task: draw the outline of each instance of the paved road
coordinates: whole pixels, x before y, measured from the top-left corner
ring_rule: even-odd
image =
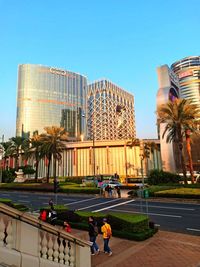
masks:
[[[152,201],[147,201],[134,199],[101,198],[93,196],[84,196],[76,195],[78,196],[63,194],[57,194],[56,198],[55,195],[46,193],[39,193],[17,192],[6,192],[0,191],[0,198],[8,198],[20,203],[27,205],[33,212],[38,212],[39,208],[43,206],[47,206],[50,198],[54,198],[53,199],[55,203],[57,200],[57,204],[63,204],[67,206],[71,209],[80,210],[86,210],[94,212],[103,211],[101,212],[111,211],[129,213],[147,213],[152,221],[159,225],[161,230],[164,230],[176,232],[186,233],[200,236],[200,204],[179,203]]]

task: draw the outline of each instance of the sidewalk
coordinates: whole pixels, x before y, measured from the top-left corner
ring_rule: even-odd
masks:
[[[200,240],[199,236],[186,235],[184,234],[159,231],[155,236],[145,241],[141,242],[131,241],[123,239],[112,237],[110,242],[110,246],[114,254],[110,257],[101,252],[99,255],[92,256],[92,267],[200,267]],[[74,229],[72,233],[84,239],[88,240],[88,236],[87,232],[82,231]],[[100,246],[100,250],[102,251],[103,247],[102,235],[99,235],[97,241]]]

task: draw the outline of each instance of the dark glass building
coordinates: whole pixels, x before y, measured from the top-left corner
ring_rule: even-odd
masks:
[[[69,134],[70,140],[79,140],[81,135],[85,133],[85,120],[84,116],[86,112],[85,102],[87,93],[87,80],[85,76],[65,70],[40,65],[26,64],[21,64],[18,69],[18,85],[17,108],[16,136],[32,135],[36,130],[40,133],[44,132],[44,127],[49,126],[63,126]]]

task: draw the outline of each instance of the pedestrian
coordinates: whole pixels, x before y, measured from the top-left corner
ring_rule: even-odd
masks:
[[[105,217],[103,220],[103,226],[101,228],[101,232],[103,233],[104,247],[104,253],[108,254],[110,257],[112,254],[112,252],[109,246],[109,241],[112,235],[112,230],[110,224],[107,223],[107,219]]]
[[[118,194],[118,198],[121,198],[121,190],[120,186],[116,186],[117,194]]]
[[[64,221],[63,226],[64,230],[69,233],[71,233],[71,228],[70,224],[66,221]]]
[[[44,208],[43,210],[41,210],[39,218],[40,220],[45,221],[47,220],[47,212]]]
[[[92,244],[90,248],[91,250],[91,255],[95,255],[95,251],[97,255],[98,253],[99,255],[100,251],[99,248],[96,242],[96,239],[98,235],[98,229],[97,222],[95,221],[93,216],[91,216],[88,218],[89,228],[89,238],[91,243],[92,241]]]
[[[55,209],[53,208],[55,207],[52,207],[49,213],[49,215],[50,221],[52,225],[55,225],[57,218],[57,213]]]
[[[108,189],[108,193],[111,198],[112,196],[112,190],[113,190],[111,186],[109,185]]]
[[[107,183],[105,186],[105,197],[107,198],[109,195],[109,185]]]
[[[54,204],[52,199],[49,200],[49,205],[51,209],[53,208],[54,210]]]

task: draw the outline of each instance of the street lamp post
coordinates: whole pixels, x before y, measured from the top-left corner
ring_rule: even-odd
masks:
[[[140,156],[139,154],[140,158],[141,168],[142,182],[144,188],[144,172],[143,167],[144,153],[144,148],[143,143],[144,142],[140,141]]]
[[[94,128],[93,131],[93,137],[92,142],[93,140],[93,170],[94,180],[96,175],[96,170],[95,157],[95,141],[94,132]]]

